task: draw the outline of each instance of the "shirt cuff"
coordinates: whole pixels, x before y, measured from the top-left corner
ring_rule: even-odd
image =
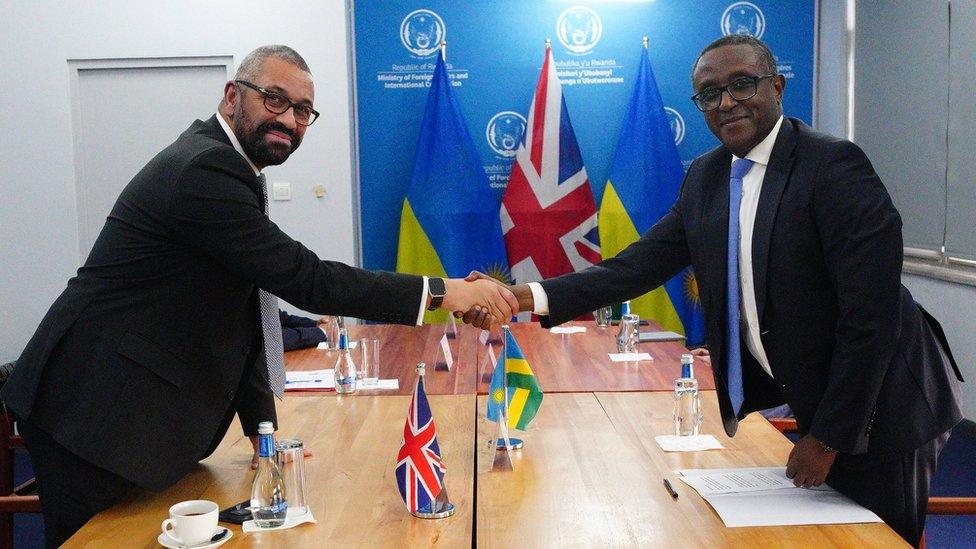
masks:
[[[531,291],[534,304],[533,313],[537,315],[541,315],[545,316],[549,314],[549,307],[547,294],[539,282],[529,282],[527,285]]]
[[[423,282],[422,293],[420,299],[420,303],[419,310],[415,325],[420,326],[423,324],[424,313],[426,308],[426,299],[429,291],[428,282],[428,277],[423,275]]]

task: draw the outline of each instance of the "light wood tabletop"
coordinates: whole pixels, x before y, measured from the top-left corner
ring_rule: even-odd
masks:
[[[320,547],[324,546],[413,547],[471,547],[473,514],[474,395],[443,395],[429,397],[438,432],[438,440],[447,468],[445,482],[450,498],[457,510],[453,516],[442,520],[422,520],[409,515],[397,491],[394,468],[410,397],[288,397],[278,405],[281,438],[301,438],[314,453],[305,463],[310,508],[318,522],[276,532],[244,534],[239,526],[230,525],[234,535],[223,547]],[[201,463],[197,470],[163,493],[140,495],[99,514],[68,541],[64,547],[159,547],[156,540],[171,505],[184,500],[211,499],[223,509],[249,498],[253,472],[248,468],[253,449],[236,422],[215,453]]]
[[[673,433],[672,395],[665,393],[602,393],[548,394],[528,432],[513,432],[525,440],[525,447],[513,452],[514,471],[491,471],[492,452],[487,443],[495,433],[496,425],[479,418],[479,445],[477,453],[477,547],[615,546],[646,547],[853,547],[896,547],[906,545],[887,525],[879,524],[745,528],[726,528],[719,517],[695,491],[676,478],[676,469],[785,465],[792,444],[756,413],[744,420],[734,440],[724,436],[714,392],[703,392],[705,414],[704,433],[714,435],[726,449],[691,453],[665,453],[655,444],[654,435]],[[680,496],[674,501],[662,485],[666,476]],[[479,398],[479,408],[484,406],[485,397]]]
[[[614,363],[609,360],[608,353],[616,352],[615,343],[616,326],[600,328],[592,321],[574,321],[563,325],[586,327],[586,333],[562,335],[552,333],[535,322],[512,323],[511,330],[546,393],[612,391],[671,391],[680,371],[680,355],[688,351],[681,342],[643,343],[638,345],[639,352],[647,352],[655,359],[651,361]],[[432,366],[441,361],[440,341],[445,331],[445,325],[427,325],[418,327],[385,324],[352,326],[349,330],[351,340],[373,336],[381,341],[381,379],[399,379],[400,388],[396,391],[363,391],[364,394],[410,394],[416,362],[423,361],[428,365],[427,394],[486,394],[490,380],[488,374],[492,370],[485,367],[486,350],[478,341],[479,330],[467,325],[458,325],[458,338],[449,340],[455,364],[451,371],[435,370]],[[294,371],[333,368],[337,352],[312,348],[288,352],[285,356],[286,371]],[[703,389],[715,389],[709,363],[696,360],[696,375]],[[501,347],[499,342],[493,345],[497,356]],[[655,325],[641,327],[646,331],[657,329]],[[360,360],[354,349],[354,360]]]

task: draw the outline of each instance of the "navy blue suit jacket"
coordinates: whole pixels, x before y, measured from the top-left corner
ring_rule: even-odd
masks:
[[[761,338],[774,378],[762,371],[746,347],[742,346],[746,400],[738,419],[732,411],[727,388],[726,289],[730,153],[723,145],[697,158],[689,168],[678,199],[668,214],[620,254],[588,269],[541,282],[549,298],[550,315],[542,319],[545,326],[557,324],[607,304],[633,298],[656,288],[691,263],[697,278],[721,412],[727,433],[733,436],[744,413],[788,402],[801,429],[846,455],[861,454],[865,459],[904,454],[947,430],[962,418],[954,394],[959,374],[937,322],[921,310],[900,282],[903,252],[901,219],[866,155],[851,142],[815,132],[798,120],[788,117],[780,127],[762,185],[753,234],[753,271]]]

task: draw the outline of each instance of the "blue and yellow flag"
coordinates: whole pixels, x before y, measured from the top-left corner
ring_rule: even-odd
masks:
[[[499,217],[499,203],[493,193],[453,92],[442,56],[438,55],[420,131],[413,170],[402,209],[396,268],[398,272],[453,278],[462,277],[476,269],[508,283],[507,259]],[[447,320],[445,311],[427,314],[427,322]]]
[[[603,258],[613,257],[638,238],[667,213],[677,199],[684,173],[672,130],[651,68],[646,47],[642,51],[634,90],[619,139],[600,208],[599,233]],[[664,329],[684,334],[690,346],[704,341],[704,328],[697,283],[692,270],[688,268],[655,290],[631,301],[632,312],[661,324]]]
[[[498,421],[506,404],[505,391],[506,383],[508,391],[508,427],[525,430],[535,416],[543,399],[543,393],[536,378],[511,332],[505,329],[505,350],[500,357],[494,371],[488,393],[487,416],[489,420]]]

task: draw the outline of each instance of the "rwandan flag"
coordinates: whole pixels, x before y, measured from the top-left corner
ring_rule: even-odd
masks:
[[[433,276],[459,278],[476,269],[508,283],[507,259],[498,213],[499,203],[492,191],[454,95],[442,55],[439,54],[427,100],[415,157],[415,163],[402,209],[396,271]],[[426,315],[427,322],[446,321],[446,311],[437,311]]]
[[[646,45],[642,52],[634,90],[620,136],[601,204],[599,220],[599,235],[604,259],[613,257],[638,238],[667,213],[677,199],[684,172],[674,138],[650,64]],[[688,268],[658,288],[631,301],[632,312],[661,324],[664,329],[684,334],[690,346],[704,342],[704,328],[697,283],[692,270]]]
[[[487,416],[489,420],[498,422],[505,405],[505,386],[507,382],[508,396],[508,424],[510,428],[525,430],[534,417],[543,399],[543,393],[532,371],[514,337],[509,330],[505,328],[505,350],[498,360],[489,389]]]

